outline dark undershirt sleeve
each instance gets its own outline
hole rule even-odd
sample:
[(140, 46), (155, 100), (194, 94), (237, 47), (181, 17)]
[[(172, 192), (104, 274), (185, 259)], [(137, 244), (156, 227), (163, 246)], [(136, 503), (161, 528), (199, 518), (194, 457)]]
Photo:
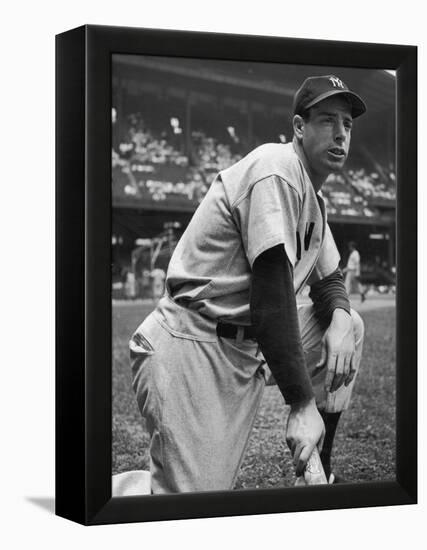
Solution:
[(327, 328), (331, 322), (333, 311), (338, 308), (344, 309), (350, 315), (350, 305), (341, 270), (338, 268), (326, 277), (315, 283), (311, 286), (309, 295), (313, 302), (313, 306), (316, 318), (322, 328)]
[(291, 404), (307, 400), (314, 396), (310, 379), (307, 371), (300, 333), (293, 281), (293, 270), (286, 253), (283, 245), (278, 245), (262, 253), (254, 262), (250, 303), (252, 323), (255, 328), (257, 339), (262, 352), (281, 392), (287, 404)]

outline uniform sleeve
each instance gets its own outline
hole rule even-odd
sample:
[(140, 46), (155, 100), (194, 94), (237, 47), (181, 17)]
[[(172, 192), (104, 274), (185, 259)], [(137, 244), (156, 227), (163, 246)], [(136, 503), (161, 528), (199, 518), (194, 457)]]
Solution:
[(333, 313), (337, 308), (343, 309), (350, 315), (350, 302), (345, 287), (341, 270), (337, 268), (333, 273), (316, 282), (311, 286), (309, 295), (313, 302), (313, 307), (315, 315), (318, 320), (321, 327), (326, 329), (330, 324)]
[(313, 397), (313, 390), (306, 366), (299, 325), (293, 281), (292, 267), (282, 246), (277, 246), (262, 253), (255, 261), (253, 269), (252, 284), (250, 304), (252, 324), (255, 328), (258, 343), (286, 403), (291, 404), (308, 400)]
[(338, 268), (340, 260), (340, 256), (330, 229), (328, 224), (326, 224), (325, 235), (318, 259), (308, 282), (310, 286), (316, 282), (323, 279), (332, 273)]
[(252, 269), (255, 260), (263, 251), (283, 243), (288, 258), (293, 267), (296, 262), (296, 232), (301, 209), (301, 201), (297, 190), (277, 175), (273, 175), (256, 182), (244, 197), (238, 201), (233, 212), (240, 229), (243, 245)]

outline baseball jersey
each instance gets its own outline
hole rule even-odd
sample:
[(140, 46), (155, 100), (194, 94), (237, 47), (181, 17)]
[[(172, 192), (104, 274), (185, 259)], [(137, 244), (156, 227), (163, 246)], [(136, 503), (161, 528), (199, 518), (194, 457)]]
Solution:
[(349, 256), (347, 264), (347, 269), (353, 271), (356, 276), (360, 276), (360, 256), (358, 251), (357, 250), (353, 250)]
[(166, 283), (168, 292), (174, 299), (208, 317), (237, 324), (250, 325), (249, 305), (252, 267), (255, 260), (263, 251), (282, 243), (293, 268), (295, 293), (299, 293), (308, 281), (321, 279), (335, 270), (339, 262), (339, 255), (326, 220), (326, 213), (323, 199), (315, 191), (302, 162), (295, 151), (293, 143), (285, 144), (266, 144), (258, 147), (238, 162), (218, 174), (177, 245), (169, 265)]

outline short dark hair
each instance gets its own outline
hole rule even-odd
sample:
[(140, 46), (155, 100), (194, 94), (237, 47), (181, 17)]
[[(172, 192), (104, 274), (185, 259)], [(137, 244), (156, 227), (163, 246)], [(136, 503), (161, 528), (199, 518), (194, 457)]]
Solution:
[(312, 110), (312, 108), (310, 108), (305, 110), (298, 114), (303, 118), (304, 122), (308, 122), (310, 118)]

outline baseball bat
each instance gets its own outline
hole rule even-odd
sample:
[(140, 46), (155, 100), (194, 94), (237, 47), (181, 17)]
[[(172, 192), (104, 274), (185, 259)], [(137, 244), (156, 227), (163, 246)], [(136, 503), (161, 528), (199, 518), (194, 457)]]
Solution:
[(297, 479), (296, 484), (297, 486), (302, 485), (309, 485), (328, 484), (317, 447), (315, 447), (310, 457), (307, 462), (303, 475)]
[(304, 478), (307, 485), (326, 484), (328, 483), (323, 467), (317, 447), (315, 447), (310, 457), (307, 462), (304, 473)]

